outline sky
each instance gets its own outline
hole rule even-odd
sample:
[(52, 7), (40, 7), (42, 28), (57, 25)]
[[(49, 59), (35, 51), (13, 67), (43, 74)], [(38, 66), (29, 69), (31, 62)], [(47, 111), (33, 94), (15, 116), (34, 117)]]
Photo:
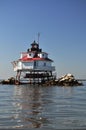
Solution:
[(85, 78), (86, 80), (86, 0), (0, 0), (0, 79), (6, 78), (7, 79), (10, 77), (14, 76), (17, 74), (13, 71), (13, 67), (11, 63), (11, 62), (20, 58), (20, 53), (23, 52), (27, 51), (28, 48), (30, 48), (30, 45), (35, 39), (37, 42), (38, 38), (38, 33), (40, 33), (39, 43), (40, 49), (41, 47), (43, 51), (48, 53), (49, 58), (50, 58), (54, 61), (53, 64), (56, 68), (57, 77), (59, 77), (68, 73), (74, 74), (73, 75), (77, 78)]

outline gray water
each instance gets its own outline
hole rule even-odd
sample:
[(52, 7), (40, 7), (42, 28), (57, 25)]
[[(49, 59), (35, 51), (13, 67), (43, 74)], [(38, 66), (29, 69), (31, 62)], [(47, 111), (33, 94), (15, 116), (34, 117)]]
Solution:
[(43, 87), (39, 86), (21, 85), (17, 86), (13, 85), (0, 85), (0, 128), (41, 128), (66, 129), (86, 129), (86, 82), (84, 82), (84, 86), (72, 87), (63, 87), (53, 86)]

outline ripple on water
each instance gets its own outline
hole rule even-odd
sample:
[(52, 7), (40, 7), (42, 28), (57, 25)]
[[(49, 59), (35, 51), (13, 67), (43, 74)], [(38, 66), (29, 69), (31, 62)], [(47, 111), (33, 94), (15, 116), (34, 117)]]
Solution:
[(41, 87), (25, 85), (16, 86), (12, 85), (0, 85), (0, 128), (45, 128), (53, 128), (57, 129), (61, 128), (66, 129), (72, 128), (76, 129), (80, 128), (86, 128), (86, 102), (85, 104), (86, 96), (86, 86), (74, 87), (56, 87), (58, 86), (52, 87)]

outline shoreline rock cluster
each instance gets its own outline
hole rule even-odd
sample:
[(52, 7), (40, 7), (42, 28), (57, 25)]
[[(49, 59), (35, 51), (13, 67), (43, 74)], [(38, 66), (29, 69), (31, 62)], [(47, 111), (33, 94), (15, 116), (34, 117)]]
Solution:
[[(51, 85), (64, 86), (79, 86), (83, 85), (83, 83), (78, 81), (79, 80), (76, 80), (74, 76), (71, 74), (67, 74), (57, 79), (55, 79), (47, 81), (44, 82), (39, 84), (40, 85), (46, 85), (44, 86), (48, 85), (47, 86)], [(18, 85), (22, 83), (20, 83), (17, 81), (16, 81), (14, 77), (12, 77), (6, 80), (1, 81), (2, 84), (17, 84)]]
[(2, 79), (1, 84), (15, 84), (15, 78), (14, 77), (10, 77), (12, 78), (8, 78), (7, 80), (3, 80)]
[(75, 79), (75, 77), (71, 74), (69, 73), (59, 78), (55, 81), (58, 86), (78, 86), (83, 85), (83, 83)]

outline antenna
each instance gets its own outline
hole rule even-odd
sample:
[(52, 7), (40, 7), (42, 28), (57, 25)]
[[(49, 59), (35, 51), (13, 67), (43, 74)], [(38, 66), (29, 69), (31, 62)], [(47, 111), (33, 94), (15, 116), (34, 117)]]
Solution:
[(39, 41), (40, 33), (38, 33), (38, 43), (39, 45)]

